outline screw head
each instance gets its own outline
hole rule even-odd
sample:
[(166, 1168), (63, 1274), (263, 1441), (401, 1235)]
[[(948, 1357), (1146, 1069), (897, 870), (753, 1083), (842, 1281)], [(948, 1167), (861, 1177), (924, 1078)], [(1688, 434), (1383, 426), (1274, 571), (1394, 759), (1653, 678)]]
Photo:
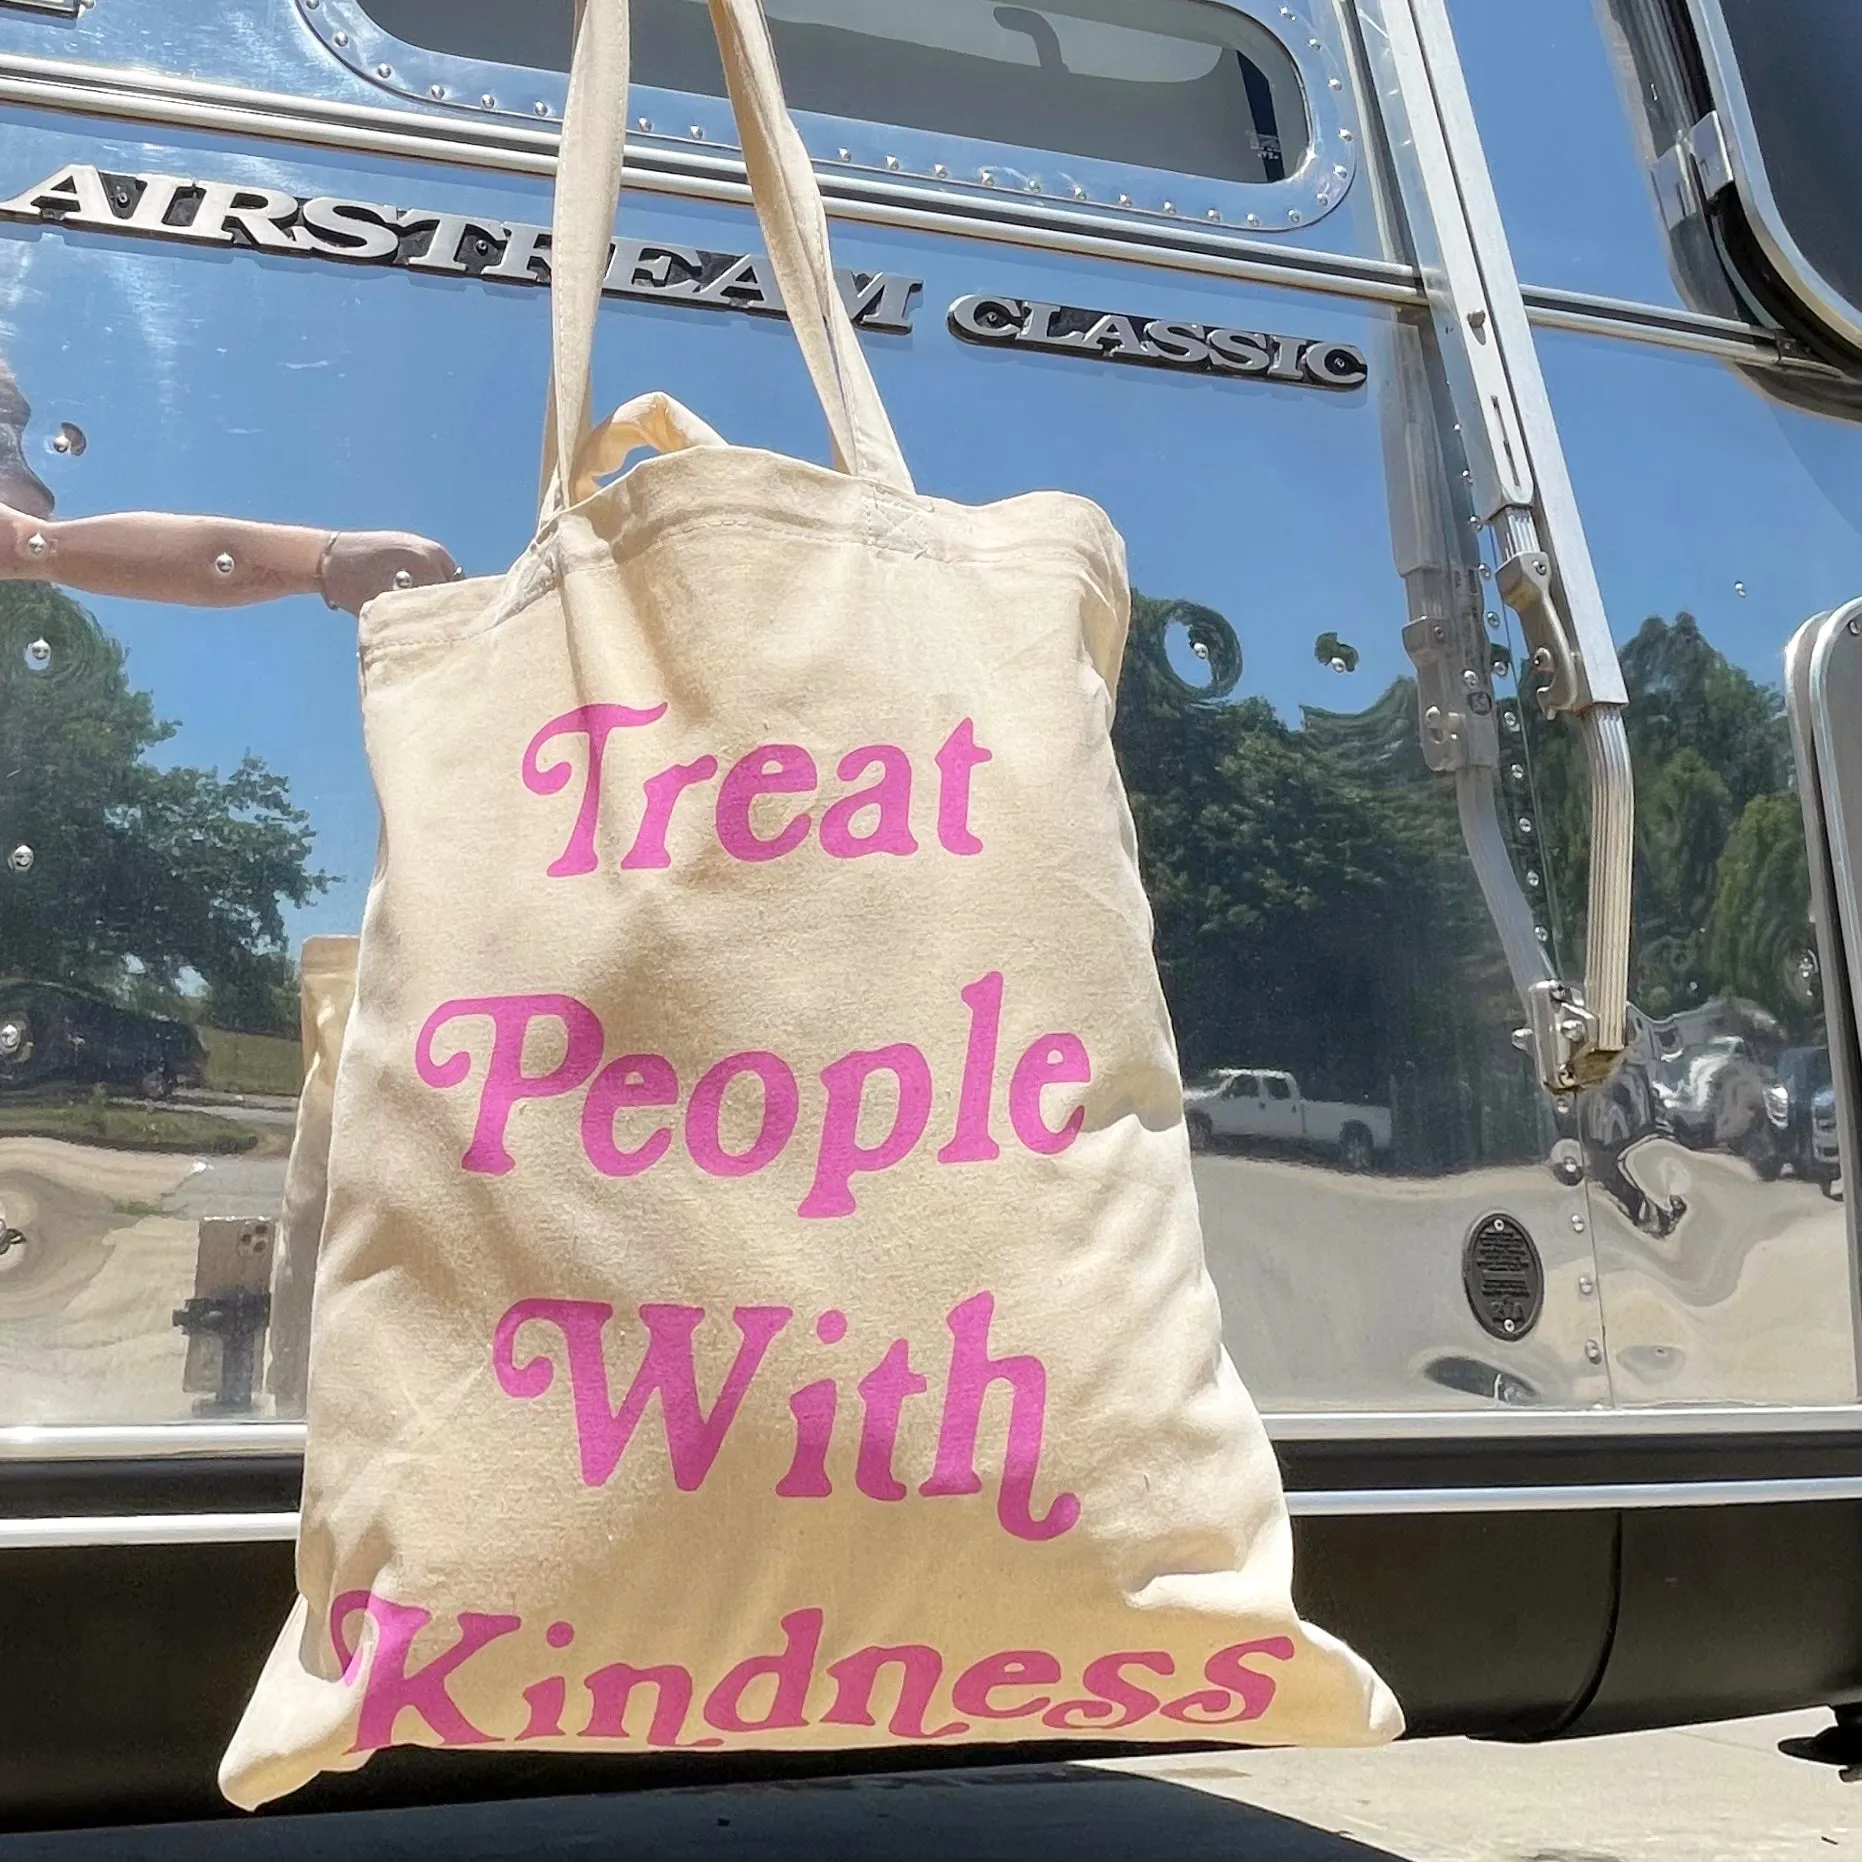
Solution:
[(537, 116), (547, 118), (551, 113), (551, 106), (546, 100), (538, 100), (534, 106), (534, 112)]
[(429, 95), (435, 100), (444, 100), (446, 94), (445, 85), (436, 83), (429, 87)]
[(37, 637), (28, 643), (24, 651), (24, 660), (29, 669), (35, 671), (43, 671), (51, 664), (52, 650), (50, 643), (42, 637)]
[(386, 63), (381, 63), (376, 68), (378, 76), (384, 79), (392, 78), (393, 74), (392, 67)]
[(43, 557), (47, 552), (49, 545), (43, 534), (35, 531), (27, 538), (25, 546), (28, 554), (36, 558)]
[(393, 578), (393, 586), (398, 589), (407, 589), (413, 587), (413, 575), (408, 569), (403, 568), (396, 571)]
[(223, 576), (231, 575), (234, 571), (236, 566), (234, 558), (229, 553), (223, 552), (215, 557), (213, 565), (217, 573)]
[(1578, 1285), (1578, 1290), (1581, 1296), (1589, 1297), (1595, 1294), (1595, 1283), (1593, 1277), (1587, 1274), (1579, 1276)]
[(1603, 1351), (1600, 1343), (1595, 1340), (1587, 1340), (1585, 1346), (1585, 1355), (1588, 1362), (1594, 1365), (1601, 1364), (1603, 1360)]
[(0, 1024), (0, 1055), (10, 1056), (18, 1053), (25, 1044), (25, 1032), (22, 1026), (13, 1020)]
[(333, 35), (333, 42), (339, 47), (346, 47), (349, 42), (349, 36), (346, 31), (338, 30)]
[(28, 844), (20, 843), (9, 852), (7, 862), (10, 869), (16, 873), (24, 873), (30, 870), (35, 860), (34, 850)]
[(485, 109), (490, 110), (496, 108), (496, 97), (490, 93), (483, 93), (479, 99), (481, 106)]

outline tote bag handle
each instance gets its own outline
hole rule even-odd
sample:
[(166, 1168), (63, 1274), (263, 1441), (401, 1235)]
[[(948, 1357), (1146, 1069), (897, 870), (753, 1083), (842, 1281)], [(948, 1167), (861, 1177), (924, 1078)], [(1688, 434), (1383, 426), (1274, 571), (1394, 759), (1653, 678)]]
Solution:
[[(823, 204), (810, 160), (788, 113), (760, 0), (708, 0), (769, 261), (829, 425), (838, 469), (911, 493), (912, 482), (834, 277)], [(551, 260), (552, 388), (545, 444), (545, 484), (576, 485), (575, 458), (589, 426), (593, 342), (622, 183), (630, 57), (629, 0), (581, 0), (565, 110), (554, 199)], [(544, 517), (554, 501), (546, 489)]]

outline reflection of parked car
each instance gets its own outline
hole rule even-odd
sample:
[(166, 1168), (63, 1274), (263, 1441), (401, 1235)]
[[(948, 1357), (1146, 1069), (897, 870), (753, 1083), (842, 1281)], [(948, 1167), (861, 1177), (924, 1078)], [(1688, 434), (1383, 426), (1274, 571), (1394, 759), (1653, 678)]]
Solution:
[(1677, 1141), (1694, 1150), (1743, 1150), (1766, 1119), (1763, 1092), (1769, 1076), (1741, 1036), (1720, 1033), (1650, 1068), (1649, 1083), (1664, 1123)]
[(205, 1051), (197, 1032), (182, 1021), (130, 1011), (102, 999), (59, 985), (36, 980), (0, 984), (0, 1092), (51, 1085), (107, 1085), (160, 1098), (180, 1086), (199, 1086), (204, 1075)]
[(1813, 1110), (1818, 1095), (1831, 1088), (1831, 1062), (1827, 1046), (1789, 1048), (1779, 1058), (1774, 1079), (1762, 1088), (1766, 1122), (1746, 1151), (1758, 1176), (1770, 1182), (1789, 1167), (1804, 1180), (1827, 1182), (1835, 1173), (1833, 1116), (1829, 1134), (1829, 1159), (1818, 1158), (1813, 1129)]
[(1815, 1178), (1827, 1194), (1841, 1174), (1841, 1161), (1838, 1135), (1836, 1097), (1833, 1083), (1826, 1083), (1812, 1097), (1810, 1113), (1810, 1148)]
[(1185, 1115), (1192, 1144), (1202, 1149), (1218, 1138), (1282, 1144), (1330, 1152), (1351, 1170), (1369, 1170), (1378, 1152), (1388, 1152), (1393, 1137), (1389, 1108), (1303, 1099), (1295, 1076), (1283, 1071), (1222, 1068), (1200, 1078), (1185, 1089)]

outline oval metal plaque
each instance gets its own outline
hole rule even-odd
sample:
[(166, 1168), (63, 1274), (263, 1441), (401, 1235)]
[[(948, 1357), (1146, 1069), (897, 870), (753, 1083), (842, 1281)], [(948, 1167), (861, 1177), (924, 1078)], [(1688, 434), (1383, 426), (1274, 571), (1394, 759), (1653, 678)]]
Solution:
[(1469, 1233), (1462, 1256), (1464, 1285), (1471, 1310), (1483, 1329), (1498, 1340), (1517, 1341), (1530, 1333), (1543, 1311), (1545, 1280), (1542, 1259), (1527, 1229), (1514, 1217), (1504, 1213), (1492, 1213), (1481, 1218)]

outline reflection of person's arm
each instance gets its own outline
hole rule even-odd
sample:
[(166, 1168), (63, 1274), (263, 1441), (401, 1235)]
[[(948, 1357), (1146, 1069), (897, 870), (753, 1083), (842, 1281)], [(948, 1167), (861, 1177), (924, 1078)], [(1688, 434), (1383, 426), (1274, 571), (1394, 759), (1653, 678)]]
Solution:
[(296, 594), (319, 593), (333, 606), (353, 612), (386, 588), (443, 582), (454, 574), (453, 560), (441, 546), (411, 534), (391, 532), (332, 532), (211, 517), (142, 512), (111, 514), (62, 522), (36, 518), (0, 505), (0, 579), (45, 581), (92, 593), (198, 606), (235, 606)]

